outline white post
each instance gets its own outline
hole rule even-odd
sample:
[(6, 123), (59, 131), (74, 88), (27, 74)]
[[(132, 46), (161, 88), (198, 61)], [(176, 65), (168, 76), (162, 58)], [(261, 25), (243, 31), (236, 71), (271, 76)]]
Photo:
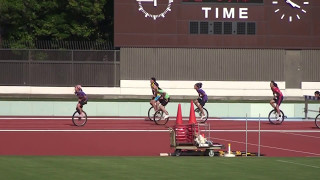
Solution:
[(258, 157), (260, 157), (260, 134), (261, 130), (260, 132), (261, 128), (261, 123), (260, 112), (259, 115), (259, 125), (258, 138)]
[(248, 133), (247, 135), (248, 131), (247, 127), (248, 129), (247, 125), (248, 127), (247, 122), (248, 124), (247, 120), (248, 122), (247, 117), (247, 112), (246, 114), (246, 144), (245, 142), (246, 149), (245, 147), (246, 151), (246, 158), (247, 156), (247, 152), (248, 154), (247, 149), (247, 139)]

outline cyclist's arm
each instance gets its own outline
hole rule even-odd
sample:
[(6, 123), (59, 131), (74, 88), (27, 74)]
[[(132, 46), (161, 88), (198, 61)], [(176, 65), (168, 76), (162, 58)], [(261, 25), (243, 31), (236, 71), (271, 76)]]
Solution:
[(161, 93), (157, 90), (155, 90), (154, 93), (155, 101), (158, 101), (161, 96)]
[(161, 96), (159, 95), (158, 94), (155, 98), (155, 101), (158, 101), (159, 100)]

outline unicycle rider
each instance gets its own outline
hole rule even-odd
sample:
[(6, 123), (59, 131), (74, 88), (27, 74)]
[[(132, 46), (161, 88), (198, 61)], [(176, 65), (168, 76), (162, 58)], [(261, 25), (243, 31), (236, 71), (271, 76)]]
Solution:
[(153, 95), (151, 101), (150, 99), (150, 103), (156, 112), (158, 110), (157, 107), (157, 101), (160, 97), (161, 96), (159, 93), (155, 93), (157, 92), (153, 89), (157, 89), (153, 87), (157, 86), (156, 87), (161, 90), (161, 87), (160, 89), (158, 82), (157, 84), (156, 78), (152, 77), (151, 79), (150, 77), (150, 85), (152, 92)]
[(162, 89), (161, 89), (156, 86), (153, 87), (153, 88), (156, 93), (161, 95), (159, 97), (158, 95), (155, 99), (156, 102), (158, 107), (165, 113), (164, 119), (165, 119), (169, 118), (169, 114), (165, 108), (165, 107), (170, 101), (170, 95)]
[[(314, 95), (316, 99), (316, 100), (320, 100), (320, 92), (319, 91), (315, 91), (314, 94)], [(319, 108), (319, 114), (320, 112), (320, 106)]]
[(201, 89), (202, 87), (202, 83), (199, 82), (194, 85), (194, 88), (197, 92), (199, 96), (198, 99), (194, 100), (194, 104), (198, 107), (201, 113), (201, 119), (205, 119), (205, 115), (203, 110), (203, 106), (205, 105), (208, 100), (208, 96), (207, 95), (203, 89)]
[(76, 85), (75, 88), (75, 94), (78, 98), (78, 103), (76, 107), (77, 112), (78, 112), (80, 117), (82, 118), (86, 115), (83, 112), (83, 105), (87, 104), (88, 99), (87, 95), (83, 92), (81, 85)]
[(282, 104), (283, 99), (283, 95), (279, 88), (278, 87), (277, 83), (276, 83), (273, 81), (270, 82), (270, 87), (273, 93), (274, 98), (270, 100), (270, 102), (271, 106), (276, 110), (278, 117), (277, 119), (278, 121), (281, 120), (282, 117), (281, 116), (280, 109), (279, 109), (281, 102)]

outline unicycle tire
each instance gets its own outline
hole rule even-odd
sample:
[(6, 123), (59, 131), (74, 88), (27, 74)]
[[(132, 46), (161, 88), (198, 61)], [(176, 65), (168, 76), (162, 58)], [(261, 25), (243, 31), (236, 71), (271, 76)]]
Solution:
[(201, 119), (201, 112), (199, 108), (196, 108), (195, 111), (195, 116), (198, 123), (205, 123), (207, 120), (209, 115), (207, 110), (208, 109), (204, 108), (203, 109), (205, 115), (205, 118), (203, 119)]
[(164, 119), (164, 115), (163, 111), (159, 110), (157, 111), (156, 111), (153, 118), (154, 122), (158, 125), (164, 125), (168, 122), (169, 118)]
[(318, 114), (315, 119), (315, 124), (319, 129), (320, 127), (320, 114)]
[(271, 110), (268, 116), (268, 119), (271, 124), (278, 125), (282, 124), (282, 123), (284, 120), (285, 116), (282, 110), (280, 110), (281, 117), (282, 118), (278, 120), (278, 116), (277, 115), (276, 110), (272, 109), (274, 110)]
[(153, 117), (155, 113), (155, 111), (153, 107), (151, 106), (148, 111), (148, 117), (150, 121), (153, 121)]
[(78, 111), (75, 111), (72, 117), (72, 121), (74, 125), (79, 127), (84, 126), (87, 122), (87, 116), (86, 112), (83, 111), (83, 112), (85, 115), (84, 117), (80, 117)]

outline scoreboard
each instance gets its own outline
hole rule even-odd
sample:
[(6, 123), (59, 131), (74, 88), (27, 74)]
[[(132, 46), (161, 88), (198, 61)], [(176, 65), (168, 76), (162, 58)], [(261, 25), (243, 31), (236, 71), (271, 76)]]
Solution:
[(114, 43), (116, 47), (174, 47), (197, 48), (269, 48), (292, 49), (320, 49), (320, 0), (124, 0), (114, 2)]

